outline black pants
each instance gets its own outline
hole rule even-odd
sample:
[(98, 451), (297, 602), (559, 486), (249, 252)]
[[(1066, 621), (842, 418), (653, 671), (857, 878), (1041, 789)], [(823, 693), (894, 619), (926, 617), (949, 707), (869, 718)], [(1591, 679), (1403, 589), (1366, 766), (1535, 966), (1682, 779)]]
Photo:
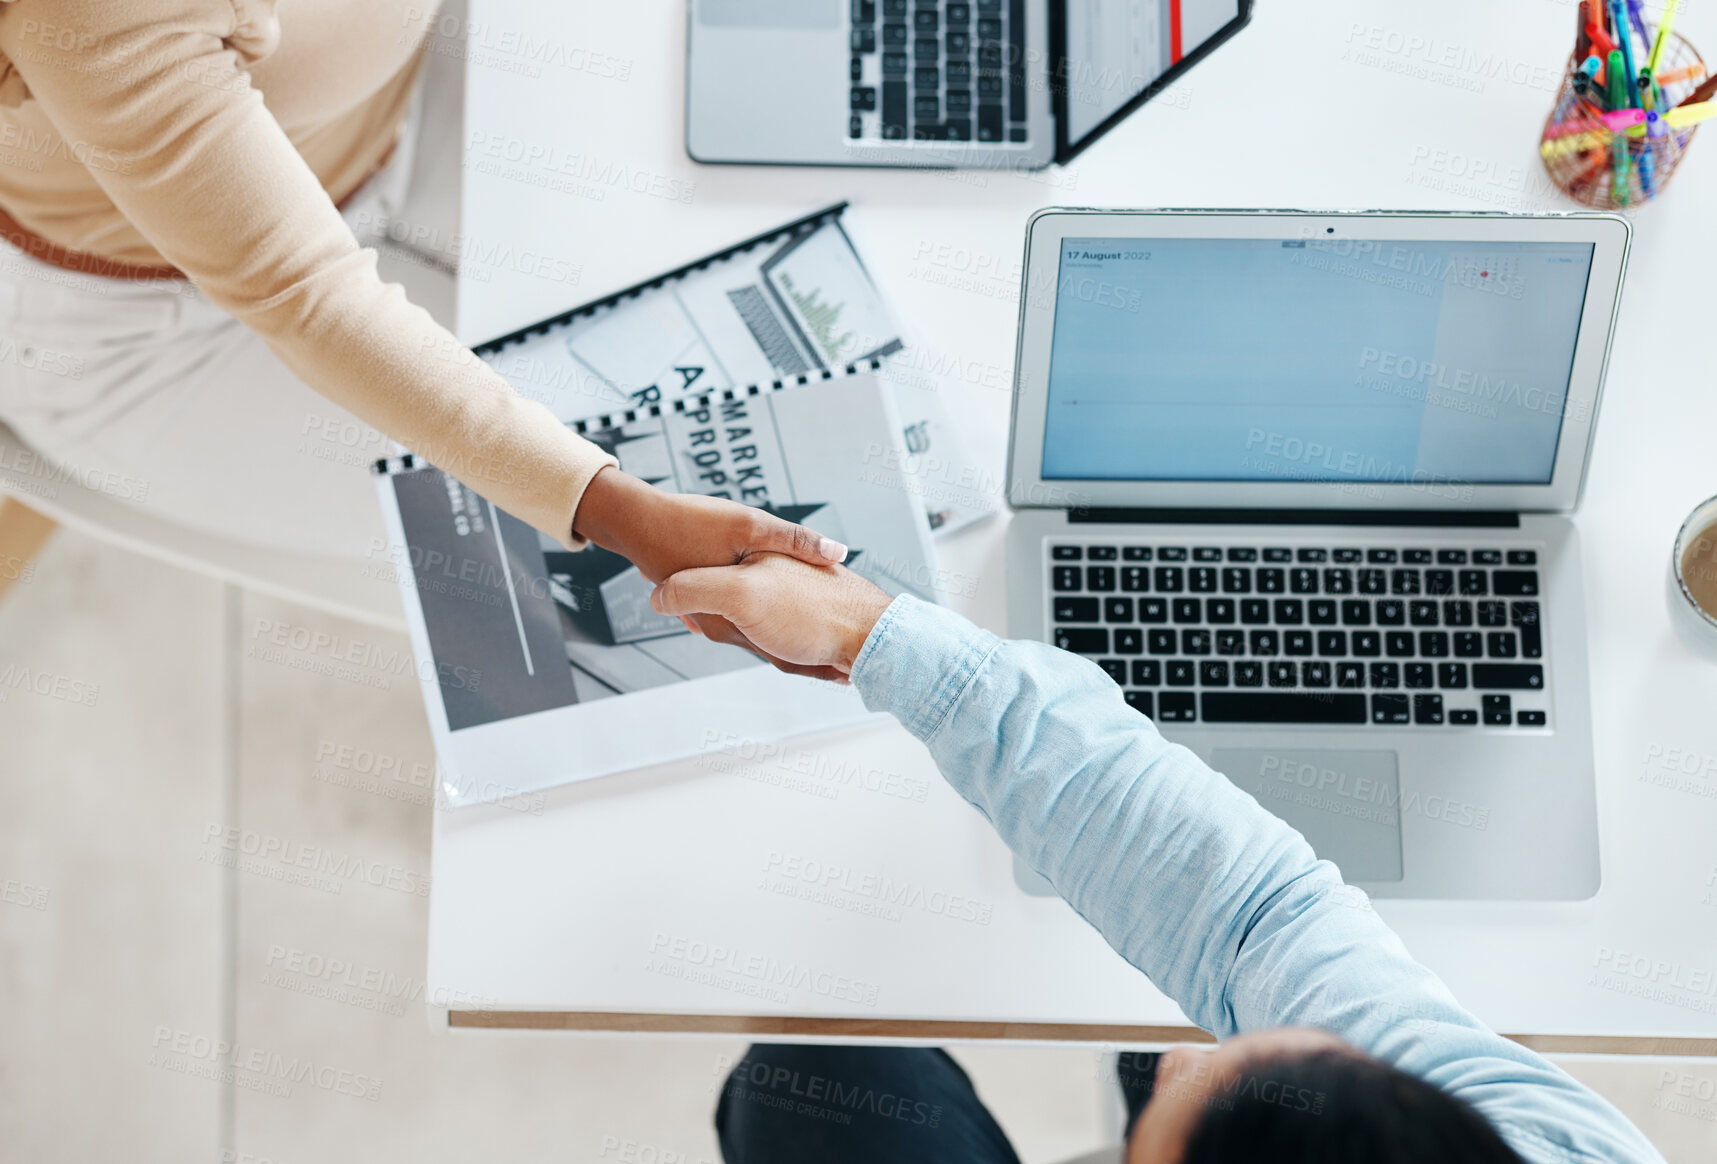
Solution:
[[(714, 1118), (726, 1164), (799, 1164), (805, 1160), (834, 1164), (874, 1164), (883, 1160), (905, 1164), (1018, 1164), (1018, 1158), (998, 1124), (983, 1105), (964, 1071), (941, 1049), (852, 1046), (754, 1044), (728, 1077)], [(1131, 1123), (1150, 1094), (1157, 1056), (1146, 1053), (1122, 1053), (1118, 1070)]]

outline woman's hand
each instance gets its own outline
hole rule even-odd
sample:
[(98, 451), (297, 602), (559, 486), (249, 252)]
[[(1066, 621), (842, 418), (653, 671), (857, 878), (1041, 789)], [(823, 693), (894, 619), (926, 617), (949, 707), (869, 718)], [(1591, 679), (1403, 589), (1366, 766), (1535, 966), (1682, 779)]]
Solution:
[(820, 566), (846, 561), (846, 547), (827, 536), (749, 506), (690, 493), (667, 493), (611, 466), (593, 476), (572, 522), (572, 531), (629, 560), (650, 582), (660, 582), (671, 574), (694, 567), (730, 567), (753, 553), (777, 553)]
[[(687, 569), (736, 565), (756, 554), (783, 554), (818, 567), (843, 562), (848, 548), (811, 530), (758, 509), (716, 498), (664, 492), (611, 466), (600, 470), (588, 485), (574, 518), (573, 532), (630, 560), (648, 580), (657, 583)], [(715, 641), (742, 647), (762, 655), (784, 671), (824, 678), (836, 677), (822, 668), (796, 665), (760, 649), (727, 620), (712, 614), (686, 620), (689, 628)]]
[(651, 596), (652, 607), (659, 613), (683, 617), (721, 616), (767, 656), (815, 673), (847, 676), (873, 627), (892, 600), (870, 581), (840, 567), (810, 565), (778, 554), (749, 556), (737, 566), (689, 569), (671, 576)]
[(598, 472), (587, 488), (574, 519), (574, 532), (629, 559), (647, 579), (657, 584), (678, 571), (694, 567), (735, 565), (751, 553), (781, 553), (815, 565), (839, 564), (846, 557), (846, 547), (809, 529), (755, 508), (716, 498), (664, 492), (611, 466)]

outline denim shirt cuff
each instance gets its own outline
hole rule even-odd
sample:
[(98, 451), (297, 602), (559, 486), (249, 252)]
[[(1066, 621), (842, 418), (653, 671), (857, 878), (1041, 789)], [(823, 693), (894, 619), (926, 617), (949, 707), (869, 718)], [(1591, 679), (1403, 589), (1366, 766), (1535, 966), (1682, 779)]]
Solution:
[(927, 742), (937, 731), (987, 661), (1001, 645), (1001, 640), (951, 611), (905, 594), (896, 598), (875, 624), (854, 664), (850, 679), (869, 710), (890, 712), (916, 737)]

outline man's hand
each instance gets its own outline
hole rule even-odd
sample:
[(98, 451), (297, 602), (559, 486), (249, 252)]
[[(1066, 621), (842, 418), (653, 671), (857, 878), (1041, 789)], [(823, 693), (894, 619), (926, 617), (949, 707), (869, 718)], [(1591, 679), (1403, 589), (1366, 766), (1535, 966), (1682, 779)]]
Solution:
[(689, 569), (670, 576), (651, 596), (652, 607), (659, 613), (683, 617), (722, 616), (757, 648), (774, 658), (802, 669), (847, 675), (878, 619), (892, 600), (872, 583), (839, 566), (814, 566), (779, 554), (762, 554), (730, 567)]
[[(605, 467), (590, 481), (574, 518), (573, 532), (630, 560), (648, 580), (659, 583), (679, 571), (697, 567), (733, 566), (758, 553), (785, 554), (819, 566), (843, 561), (846, 547), (813, 531), (763, 511), (722, 499), (664, 492), (613, 467)], [(715, 641), (761, 653), (782, 670), (825, 678), (833, 677), (820, 668), (798, 667), (762, 651), (728, 621), (713, 614), (686, 620), (689, 628)]]

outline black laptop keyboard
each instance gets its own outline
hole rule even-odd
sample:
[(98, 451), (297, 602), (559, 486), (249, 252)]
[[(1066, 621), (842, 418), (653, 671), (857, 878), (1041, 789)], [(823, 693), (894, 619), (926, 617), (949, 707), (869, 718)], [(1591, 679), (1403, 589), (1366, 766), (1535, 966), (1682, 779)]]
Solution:
[(1025, 0), (851, 0), (850, 104), (848, 138), (861, 140), (1010, 143), (1026, 143)]
[(1549, 704), (1537, 550), (1511, 547), (1453, 548), (1310, 547), (1096, 543), (1051, 541), (1046, 562), (1052, 643), (1096, 661), (1124, 691), (1129, 705), (1163, 723), (1251, 723), (1546, 727)]

